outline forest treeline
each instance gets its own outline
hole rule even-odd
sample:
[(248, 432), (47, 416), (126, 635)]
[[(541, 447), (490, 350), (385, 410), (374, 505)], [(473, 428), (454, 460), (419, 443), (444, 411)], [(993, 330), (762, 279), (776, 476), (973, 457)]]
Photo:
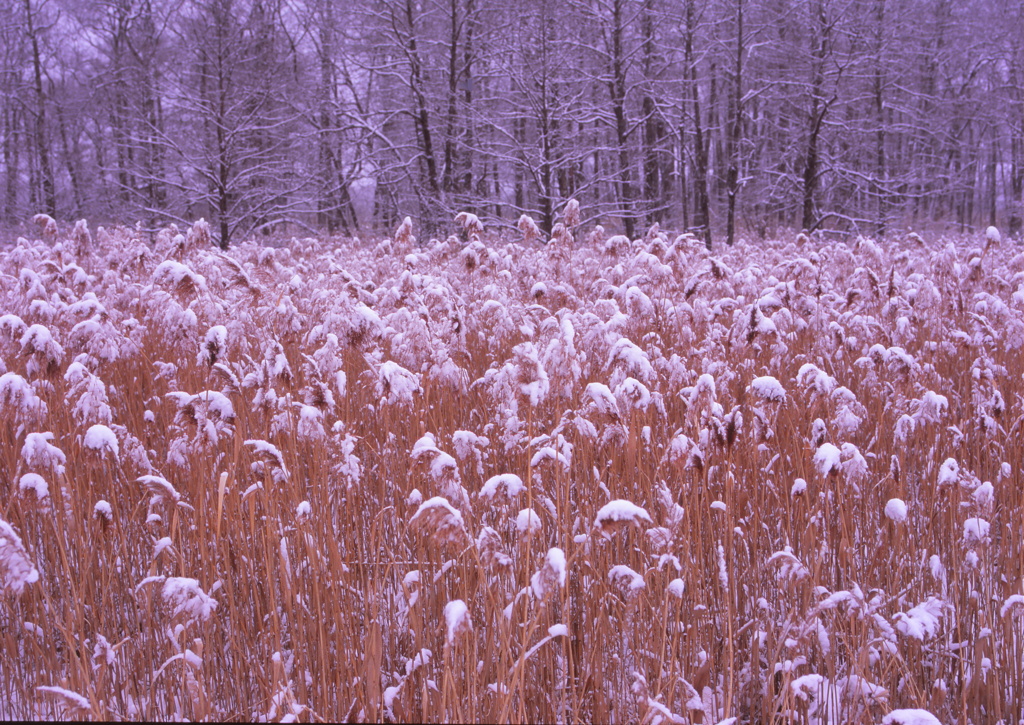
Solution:
[(418, 220), (424, 233), (443, 233), (456, 211), (472, 211), (491, 225), (514, 225), (525, 212), (550, 233), (568, 199), (579, 199), (586, 221), (634, 235), (651, 223), (695, 232), (709, 243), (771, 234), (781, 227), (882, 235), (910, 224), (968, 229), (993, 223), (1020, 234), (1024, 185), (1024, 20), (1015, 0), (216, 0), (11, 0), (0, 5), (0, 210), (8, 227), (42, 211), (58, 217), (139, 221), (147, 227), (208, 217), (220, 242), (285, 225), (346, 233), (393, 228), (407, 214)]

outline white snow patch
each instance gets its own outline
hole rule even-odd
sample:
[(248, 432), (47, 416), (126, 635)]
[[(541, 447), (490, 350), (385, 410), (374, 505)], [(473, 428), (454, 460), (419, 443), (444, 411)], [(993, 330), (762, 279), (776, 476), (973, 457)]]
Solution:
[(480, 491), (480, 496), (486, 498), (490, 499), (497, 495), (499, 488), (504, 488), (506, 497), (510, 500), (527, 489), (520, 477), (514, 474), (499, 474), (488, 479), (484, 484)]
[(1009, 612), (1011, 612), (1015, 606), (1020, 607), (1020, 611), (1024, 612), (1024, 595), (1016, 594), (1017, 595), (1012, 595), (1006, 599), (1000, 610), (1000, 617), (1005, 618)]
[(762, 376), (754, 379), (749, 385), (748, 390), (764, 400), (771, 402), (783, 402), (786, 398), (786, 392), (778, 380), (771, 376)]
[(805, 387), (822, 394), (829, 394), (836, 388), (837, 384), (836, 380), (821, 370), (815, 365), (811, 363), (805, 363), (799, 370), (797, 376), (797, 382)]
[(625, 565), (616, 565), (609, 570), (608, 577), (609, 581), (624, 587), (631, 593), (643, 589), (646, 585), (642, 575)]
[(600, 413), (618, 419), (619, 411), (616, 399), (611, 390), (605, 384), (594, 382), (587, 385), (584, 392), (585, 399), (589, 400)]
[(894, 616), (895, 628), (906, 637), (924, 641), (932, 637), (938, 632), (940, 620), (946, 606), (941, 600), (931, 596), (927, 600), (905, 613), (901, 612)]
[(40, 475), (33, 473), (27, 473), (22, 476), (19, 481), (19, 489), (25, 491), (31, 491), (35, 493), (37, 501), (45, 500), (49, 495), (48, 483)]
[(882, 725), (943, 725), (938, 719), (928, 711), (921, 709), (901, 709), (892, 711), (883, 718)]
[(57, 686), (37, 686), (36, 691), (42, 694), (49, 695), (56, 699), (64, 710), (66, 716), (73, 717), (79, 717), (91, 713), (92, 709), (88, 700), (83, 696), (78, 693), (68, 689)]
[(165, 549), (173, 549), (173, 540), (169, 537), (163, 537), (155, 543), (152, 557), (155, 561)]
[(174, 502), (180, 501), (181, 497), (180, 493), (163, 477), (156, 475), (145, 475), (138, 478), (137, 481), (142, 484), (153, 494), (154, 500), (161, 499), (168, 499)]
[(201, 345), (197, 358), (197, 364), (204, 364), (213, 365), (226, 349), (227, 341), (227, 328), (222, 325), (215, 325), (208, 330)]
[(964, 522), (963, 533), (963, 539), (966, 544), (980, 543), (984, 543), (988, 541), (989, 537), (990, 526), (989, 522), (981, 518), (969, 518)]
[(20, 594), (26, 585), (34, 583), (39, 580), (39, 574), (29, 559), (21, 539), (12, 527), (4, 520), (0, 518), (0, 589), (10, 589), (16, 594)]
[(564, 624), (556, 624), (549, 627), (547, 631), (549, 637), (553, 638), (561, 636), (568, 636), (568, 627)]
[(27, 435), (21, 451), (23, 459), (30, 468), (38, 468), (51, 470), (58, 475), (64, 472), (64, 465), (66, 461), (66, 456), (60, 449), (49, 442), (54, 439), (54, 434), (50, 432), (37, 433), (33, 432)]
[(109, 502), (101, 500), (94, 505), (93, 514), (94, 518), (100, 519), (101, 518), (109, 522), (112, 520), (112, 508)]
[(689, 403), (692, 407), (699, 399), (703, 398), (711, 402), (715, 401), (717, 396), (715, 378), (708, 373), (700, 375), (690, 394)]
[(405, 666), (406, 672), (406, 676), (410, 676), (413, 672), (422, 667), (428, 666), (432, 659), (433, 654), (431, 650), (424, 648), (412, 658), (407, 661)]
[(994, 500), (994, 488), (991, 482), (985, 481), (972, 493), (972, 497), (977, 504), (983, 508), (987, 508), (991, 506)]
[(898, 498), (892, 498), (886, 503), (884, 511), (887, 518), (897, 523), (905, 521), (908, 515), (907, 506), (905, 502)]
[(826, 476), (834, 472), (838, 472), (841, 467), (841, 454), (839, 448), (830, 443), (824, 443), (819, 447), (814, 456), (813, 461), (816, 469), (821, 475)]
[(542, 600), (552, 591), (565, 585), (567, 570), (567, 564), (564, 551), (556, 546), (547, 551), (543, 565), (531, 578), (530, 588), (535, 596)]
[(610, 502), (602, 507), (598, 512), (595, 519), (595, 528), (602, 528), (619, 523), (631, 523), (639, 526), (642, 521), (653, 524), (652, 519), (645, 509), (626, 500), (619, 499)]
[(523, 509), (518, 514), (516, 520), (516, 528), (520, 533), (529, 532), (531, 533), (540, 531), (542, 527), (539, 516), (531, 509)]
[(937, 483), (940, 487), (949, 485), (953, 485), (957, 483), (959, 479), (959, 466), (956, 460), (952, 458), (947, 458), (941, 466), (938, 476)]
[(184, 264), (171, 260), (165, 260), (156, 267), (153, 274), (154, 283), (177, 287), (184, 284), (191, 285), (201, 289), (205, 286), (205, 278), (201, 275), (197, 274)]
[(461, 512), (453, 507), (444, 496), (436, 496), (422, 503), (409, 521), (410, 526), (422, 528), (427, 535), (443, 540), (463, 540), (467, 534), (464, 521)]
[(943, 415), (948, 411), (949, 406), (947, 397), (936, 393), (933, 391), (927, 391), (918, 402), (918, 408), (917, 417), (921, 420), (933, 423), (940, 423)]
[(85, 447), (94, 450), (101, 452), (105, 451), (111, 453), (115, 459), (119, 457), (119, 447), (117, 438), (113, 431), (105, 425), (97, 424), (90, 427), (85, 434), (83, 443)]
[(462, 600), (454, 600), (447, 603), (444, 609), (444, 614), (447, 627), (447, 644), (452, 645), (460, 634), (467, 633), (472, 630), (472, 623), (466, 603)]
[(169, 577), (164, 582), (162, 593), (163, 598), (173, 609), (173, 617), (183, 616), (189, 620), (206, 622), (211, 618), (219, 603), (203, 591), (197, 580), (185, 577)]
[(432, 433), (427, 433), (415, 442), (410, 455), (414, 460), (418, 460), (423, 457), (436, 455), (442, 453), (436, 444), (436, 439)]
[(429, 511), (440, 511), (459, 525), (463, 525), (463, 519), (461, 514), (458, 510), (451, 506), (446, 498), (438, 496), (430, 499), (421, 504), (416, 512), (410, 520), (410, 524), (414, 523), (422, 517), (426, 516)]
[(406, 403), (411, 403), (415, 393), (420, 391), (420, 376), (406, 369), (392, 361), (385, 361), (379, 368), (376, 392), (377, 396), (386, 399), (389, 404)]

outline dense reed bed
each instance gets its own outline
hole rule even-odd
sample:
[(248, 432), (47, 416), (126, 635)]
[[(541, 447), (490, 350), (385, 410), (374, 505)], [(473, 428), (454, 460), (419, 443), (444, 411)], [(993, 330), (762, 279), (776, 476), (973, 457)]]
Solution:
[(638, 241), (560, 225), (552, 243), (541, 245), (528, 219), (516, 241), (490, 238), (471, 215), (461, 215), (459, 236), (421, 243), (408, 222), (386, 241), (294, 240), (277, 248), (249, 243), (217, 252), (204, 223), (147, 238), (132, 230), (44, 229), (42, 241), (17, 240), (0, 253), (0, 717), (127, 719), (721, 723), (1024, 723), (1024, 548), (1024, 253), (997, 236), (839, 240), (799, 237), (709, 251), (692, 239), (652, 231)]

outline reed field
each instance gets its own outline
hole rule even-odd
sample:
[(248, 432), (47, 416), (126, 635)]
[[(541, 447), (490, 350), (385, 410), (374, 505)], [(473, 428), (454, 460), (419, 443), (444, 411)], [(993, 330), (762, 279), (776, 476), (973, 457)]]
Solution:
[(515, 236), (492, 233), (466, 213), (447, 241), (420, 239), (408, 219), (389, 239), (301, 240), (215, 249), (206, 223), (151, 233), (40, 221), (39, 239), (6, 239), (0, 256), (0, 718), (136, 720), (593, 723), (844, 723), (1017, 725), (1024, 722), (1024, 249), (993, 230), (959, 237), (908, 233), (884, 240), (799, 235), (708, 250), (694, 238), (651, 230), (637, 241), (583, 226), (570, 213), (547, 245), (528, 218)]

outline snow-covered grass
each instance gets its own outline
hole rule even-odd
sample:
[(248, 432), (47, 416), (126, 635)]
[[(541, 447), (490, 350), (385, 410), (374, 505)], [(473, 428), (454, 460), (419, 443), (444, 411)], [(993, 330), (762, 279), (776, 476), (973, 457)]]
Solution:
[(578, 230), (549, 244), (491, 239), (463, 216), (463, 239), (416, 244), (412, 225), (380, 242), (294, 240), (280, 249), (243, 243), (226, 254), (204, 246), (202, 230), (161, 232), (152, 243), (124, 229), (8, 245), (0, 257), (0, 717), (59, 718), (582, 722), (1019, 723), (1024, 705), (1024, 253), (989, 236), (845, 242), (797, 238), (716, 250), (653, 230), (641, 241)]

